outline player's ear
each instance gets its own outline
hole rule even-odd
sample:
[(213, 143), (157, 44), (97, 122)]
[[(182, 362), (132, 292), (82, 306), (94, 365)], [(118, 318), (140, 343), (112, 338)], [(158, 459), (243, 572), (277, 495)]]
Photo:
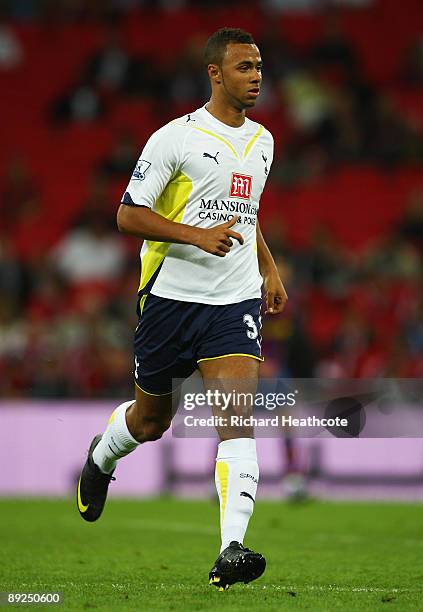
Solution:
[(220, 73), (220, 69), (218, 65), (214, 64), (209, 64), (207, 70), (208, 68), (208, 74), (210, 79), (218, 84), (222, 83), (221, 82)]

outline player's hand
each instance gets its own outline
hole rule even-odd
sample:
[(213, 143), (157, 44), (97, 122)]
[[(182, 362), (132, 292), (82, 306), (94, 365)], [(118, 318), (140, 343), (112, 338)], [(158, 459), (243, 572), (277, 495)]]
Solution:
[(263, 285), (265, 294), (266, 306), (265, 314), (270, 314), (274, 315), (282, 312), (288, 299), (288, 297), (278, 272), (276, 268), (263, 276)]
[(237, 216), (226, 222), (211, 228), (195, 228), (196, 232), (193, 244), (208, 253), (221, 257), (225, 257), (233, 245), (233, 239), (237, 240), (241, 246), (244, 242), (242, 235), (231, 229), (233, 225), (239, 221), (241, 217)]

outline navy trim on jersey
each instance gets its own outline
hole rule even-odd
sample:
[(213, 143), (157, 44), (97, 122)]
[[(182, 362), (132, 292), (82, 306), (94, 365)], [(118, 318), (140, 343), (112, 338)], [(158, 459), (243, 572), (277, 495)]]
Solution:
[(150, 209), (150, 207), (146, 204), (138, 204), (134, 202), (130, 194), (126, 191), (123, 196), (121, 203), (128, 206), (141, 207), (145, 207)]

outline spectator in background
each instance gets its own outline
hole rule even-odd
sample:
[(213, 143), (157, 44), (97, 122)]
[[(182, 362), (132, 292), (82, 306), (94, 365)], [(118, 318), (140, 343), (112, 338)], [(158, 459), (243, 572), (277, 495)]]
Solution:
[(282, 101), (293, 129), (288, 143), (284, 143), (284, 150), (281, 160), (277, 160), (272, 174), (285, 184), (292, 184), (309, 181), (325, 172), (328, 161), (328, 155), (332, 154), (333, 144), (336, 138), (336, 126), (334, 120), (334, 90), (319, 81), (311, 66), (305, 66), (297, 70), (289, 72), (279, 83)]
[(412, 192), (409, 197), (402, 219), (399, 224), (397, 232), (398, 231), (399, 235), (412, 244), (419, 250), (421, 258), (423, 255), (423, 189), (419, 189)]
[[(352, 378), (360, 375), (358, 369), (360, 360), (365, 353), (370, 347), (374, 340), (371, 327), (368, 321), (360, 311), (353, 306), (345, 310), (342, 321), (333, 339), (332, 348), (332, 359), (326, 360), (326, 369), (332, 360), (333, 363), (328, 369), (333, 371), (333, 364), (338, 366), (341, 377)], [(318, 370), (322, 367), (322, 363), (319, 363)], [(325, 376), (323, 368), (322, 376)]]
[(405, 83), (413, 87), (423, 87), (423, 36), (421, 36), (409, 48), (407, 53), (402, 71), (402, 77)]
[(12, 397), (26, 392), (25, 361), (25, 353), (28, 341), (29, 327), (27, 321), (18, 315), (20, 314), (15, 310), (15, 303), (14, 296), (10, 295), (3, 295), (0, 300), (0, 396), (5, 397)]
[(284, 37), (274, 20), (270, 18), (266, 22), (259, 42), (262, 56), (266, 59), (266, 79), (269, 78), (274, 87), (278, 81), (300, 70), (301, 66), (301, 59), (299, 53)]
[(358, 58), (356, 50), (344, 31), (342, 26), (341, 13), (336, 10), (328, 12), (323, 24), (323, 31), (320, 37), (314, 44), (309, 51), (310, 62), (319, 81), (331, 92), (332, 112), (329, 137), (322, 138), (323, 146), (331, 162), (354, 162), (362, 158), (366, 151), (367, 144), (366, 133), (373, 124), (375, 112), (374, 107), (375, 94), (372, 87), (362, 78), (363, 71)]
[(123, 95), (141, 96), (154, 98), (160, 107), (161, 98), (166, 98), (166, 105), (168, 92), (164, 84), (164, 79), (160, 69), (151, 70), (151, 66), (144, 58), (132, 56), (125, 48), (120, 30), (114, 25), (108, 28), (104, 43), (101, 48), (88, 58), (80, 76), (75, 85), (66, 93), (53, 103), (50, 112), (51, 119), (61, 122), (75, 122), (84, 123), (94, 121), (104, 116), (117, 100)]
[(334, 83), (342, 83), (353, 74), (357, 72), (358, 62), (354, 48), (343, 31), (339, 14), (336, 10), (328, 13), (323, 25), (323, 32), (319, 40), (317, 40), (309, 51), (310, 58), (319, 71), (326, 71)]
[(353, 276), (352, 262), (348, 258), (345, 249), (327, 225), (319, 225), (314, 228), (311, 239), (311, 244), (302, 259), (304, 267), (303, 274), (307, 277), (312, 286), (321, 288), (329, 295), (333, 297), (338, 297), (344, 295)]
[(13, 243), (12, 238), (8, 233), (0, 234), (0, 301), (8, 303), (15, 315), (21, 315), (25, 301), (28, 294), (28, 284), (27, 271), (25, 267), (16, 255)]
[(373, 85), (364, 78), (361, 70), (357, 70), (349, 74), (344, 84), (343, 95), (347, 96), (351, 107), (351, 116), (350, 114), (351, 125), (356, 132), (358, 141), (357, 154), (355, 158), (349, 157), (348, 160), (360, 162), (368, 157), (368, 151), (371, 149), (373, 136), (373, 128), (377, 111), (377, 93)]
[(16, 0), (8, 3), (8, 13), (13, 20), (28, 21), (34, 19), (38, 14), (39, 4), (38, 0)]
[[(82, 207), (81, 211), (74, 221), (73, 225), (74, 229), (83, 228), (88, 224), (89, 225), (94, 217), (98, 217), (102, 219), (102, 223), (106, 226), (108, 231), (112, 234), (116, 232), (116, 204), (111, 200), (109, 192), (109, 183), (107, 177), (101, 173), (96, 173), (88, 186), (88, 196)], [(133, 169), (134, 166), (131, 166), (131, 174)]]
[(122, 93), (126, 89), (130, 76), (131, 62), (131, 58), (129, 54), (124, 48), (121, 35), (117, 27), (110, 27), (107, 31), (105, 41), (101, 49), (88, 59), (85, 74), (86, 80), (101, 90), (108, 92)]
[[(36, 0), (35, 4), (38, 16), (45, 27), (53, 27), (58, 24), (69, 23), (81, 23), (85, 21), (92, 21), (107, 24), (119, 18), (119, 13), (116, 9), (112, 0)], [(27, 3), (31, 0), (20, 0), (18, 1)]]
[[(113, 396), (120, 397), (129, 391), (129, 382), (124, 380), (131, 358), (127, 349), (130, 343), (130, 327), (135, 326), (135, 314), (129, 309), (125, 310), (129, 301), (124, 300), (125, 288), (118, 286), (119, 294), (102, 291), (94, 285), (77, 285), (68, 283), (51, 260), (40, 257), (32, 269), (33, 289), (26, 308), (26, 326), (21, 329), (8, 325), (7, 351), (3, 356), (0, 349), (0, 374), (3, 369), (9, 373), (14, 394), (24, 392), (35, 397), (64, 397), (73, 396), (88, 397)], [(21, 363), (20, 378), (16, 378), (14, 362), (18, 359)], [(2, 332), (0, 323), (0, 340)]]
[(413, 162), (418, 162), (423, 160), (423, 142), (422, 138), (416, 131), (414, 127), (404, 116), (394, 102), (392, 98), (383, 94), (378, 97), (371, 136), (369, 140), (370, 150), (370, 154), (374, 159), (387, 166), (397, 166), (401, 164)]
[(420, 292), (406, 321), (404, 323), (398, 334), (400, 340), (403, 346), (404, 361), (408, 364), (408, 372), (404, 375), (408, 377), (423, 378), (423, 291), (420, 286)]
[(80, 77), (74, 87), (53, 104), (51, 112), (52, 118), (57, 121), (84, 123), (94, 121), (103, 116), (117, 95), (137, 92), (140, 87), (148, 87), (151, 79), (148, 79), (143, 63), (129, 54), (124, 47), (119, 29), (114, 25), (108, 27), (103, 46), (88, 59)]
[(277, 219), (272, 217), (271, 221), (265, 219), (262, 223), (263, 231), (266, 235), (267, 244), (268, 244), (275, 258), (284, 258), (285, 261), (291, 261), (293, 254), (293, 248), (289, 243), (286, 228), (282, 219), (279, 215)]
[(69, 92), (64, 94), (51, 105), (50, 116), (53, 121), (60, 123), (89, 123), (97, 120), (105, 114), (106, 108), (105, 102), (100, 94), (98, 89), (86, 79), (78, 82)]
[(383, 238), (378, 244), (369, 249), (362, 257), (361, 270), (366, 274), (370, 273), (373, 276), (390, 279), (394, 281), (399, 280), (411, 280), (421, 278), (422, 274), (422, 262), (420, 257), (416, 248), (395, 232)]
[(66, 318), (69, 308), (68, 285), (64, 278), (57, 270), (46, 254), (33, 259), (31, 263), (31, 289), (26, 306), (26, 316), (32, 321), (38, 321), (47, 320), (62, 316)]
[(264, 4), (271, 15), (272, 12), (295, 11), (295, 12), (302, 11), (307, 11), (316, 9), (320, 8), (321, 0), (265, 0)]
[(202, 36), (195, 36), (188, 43), (180, 56), (176, 58), (170, 74), (170, 94), (173, 104), (179, 105), (184, 104), (191, 106), (199, 103), (206, 98), (209, 93), (210, 88), (208, 80), (203, 74), (203, 55), (204, 41)]
[(22, 46), (18, 37), (5, 18), (0, 8), (0, 71), (11, 71), (22, 65), (24, 58), (24, 54)]
[(65, 360), (60, 358), (60, 353), (57, 349), (50, 353), (44, 350), (40, 351), (39, 359), (37, 361), (37, 376), (32, 376), (29, 385), (29, 391), (31, 396), (36, 397), (57, 399), (60, 398), (66, 398), (72, 395), (72, 391), (67, 373), (67, 368)]
[(84, 72), (84, 77), (91, 86), (98, 90), (104, 99), (112, 103), (117, 96), (126, 95), (150, 97), (159, 97), (163, 92), (162, 77), (158, 66), (156, 65), (154, 70), (150, 69), (152, 60), (132, 55), (125, 47), (125, 42), (121, 31), (115, 24), (107, 29), (103, 46), (87, 60)]
[(329, 120), (332, 114), (332, 91), (319, 80), (317, 75), (313, 70), (311, 65), (291, 72), (286, 76), (282, 78), (281, 87), (281, 91), (283, 95), (283, 101), (287, 106), (288, 113), (295, 127), (305, 133), (314, 133)]
[(39, 211), (39, 191), (29, 171), (26, 161), (21, 155), (17, 154), (10, 159), (3, 182), (3, 187), (0, 197), (0, 216), (2, 229), (12, 233), (22, 221), (35, 216)]
[(101, 215), (86, 215), (85, 223), (64, 236), (52, 253), (52, 259), (57, 269), (69, 283), (74, 284), (89, 282), (112, 282), (119, 277), (125, 264), (126, 252), (123, 240), (117, 232), (110, 233), (107, 223)]
[(113, 179), (125, 178), (132, 173), (138, 158), (137, 144), (132, 133), (126, 130), (119, 133), (114, 147), (109, 156), (100, 163), (99, 172), (103, 176)]
[(342, 162), (357, 161), (362, 156), (364, 136), (361, 132), (362, 126), (360, 122), (362, 106), (368, 103), (365, 88), (355, 76), (354, 68), (355, 62), (345, 60), (347, 69), (342, 62), (335, 64), (335, 72), (330, 62), (334, 60), (328, 50), (328, 59), (319, 47), (316, 47), (316, 58), (303, 61), (302, 66), (291, 65), (291, 69), (280, 79), (279, 84), (283, 102), (293, 127), (288, 143), (284, 143), (281, 161), (276, 160), (276, 168), (274, 172), (281, 182), (288, 185), (312, 180), (320, 176), (333, 166)]

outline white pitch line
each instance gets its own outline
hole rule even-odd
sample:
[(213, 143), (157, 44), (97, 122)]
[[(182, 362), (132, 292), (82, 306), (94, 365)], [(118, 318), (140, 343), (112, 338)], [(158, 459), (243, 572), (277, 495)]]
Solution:
[(394, 588), (372, 587), (344, 587), (328, 584), (330, 585), (308, 585), (296, 586), (274, 585), (265, 585), (261, 587), (255, 585), (248, 587), (256, 590), (267, 589), (286, 591), (317, 591), (344, 592), (380, 592), (384, 593), (388, 592), (393, 593), (404, 593), (414, 591), (418, 592), (422, 589), (400, 589)]
[[(345, 587), (334, 585), (303, 585), (299, 586), (291, 585), (290, 586), (273, 584), (265, 585), (242, 585), (246, 589), (260, 591), (264, 590), (283, 591), (317, 591), (344, 592), (395, 593), (399, 594), (403, 593), (422, 592), (423, 590), (419, 588), (413, 589), (408, 588), (404, 589), (400, 588), (368, 587), (364, 586), (360, 587)], [(163, 583), (159, 585), (141, 585), (147, 589), (152, 588), (155, 590), (164, 589), (162, 590), (170, 589), (197, 590), (202, 586), (179, 584), (167, 584)], [(112, 584), (113, 588), (120, 589), (130, 588), (130, 585)]]
[[(415, 593), (423, 593), (423, 588), (404, 588), (370, 587), (365, 586), (355, 587), (345, 587), (332, 584), (322, 585), (281, 585), (277, 584), (255, 585), (242, 585), (242, 589), (258, 591), (295, 591), (299, 593), (306, 591), (312, 591), (358, 593), (392, 593), (396, 594)], [(141, 588), (146, 591), (153, 590), (181, 590), (185, 591), (189, 590), (197, 592), (204, 588), (208, 588), (209, 584), (199, 584), (197, 585), (180, 583), (178, 584), (169, 584), (163, 583), (159, 584), (125, 583), (84, 583), (66, 582), (64, 583), (54, 583), (54, 589), (74, 587), (80, 588), (85, 587), (90, 588), (102, 586), (107, 587), (111, 587), (118, 590), (124, 590), (133, 589), (138, 590)], [(44, 582), (32, 582), (30, 583), (21, 583), (20, 587), (34, 588), (38, 585), (45, 586)]]

